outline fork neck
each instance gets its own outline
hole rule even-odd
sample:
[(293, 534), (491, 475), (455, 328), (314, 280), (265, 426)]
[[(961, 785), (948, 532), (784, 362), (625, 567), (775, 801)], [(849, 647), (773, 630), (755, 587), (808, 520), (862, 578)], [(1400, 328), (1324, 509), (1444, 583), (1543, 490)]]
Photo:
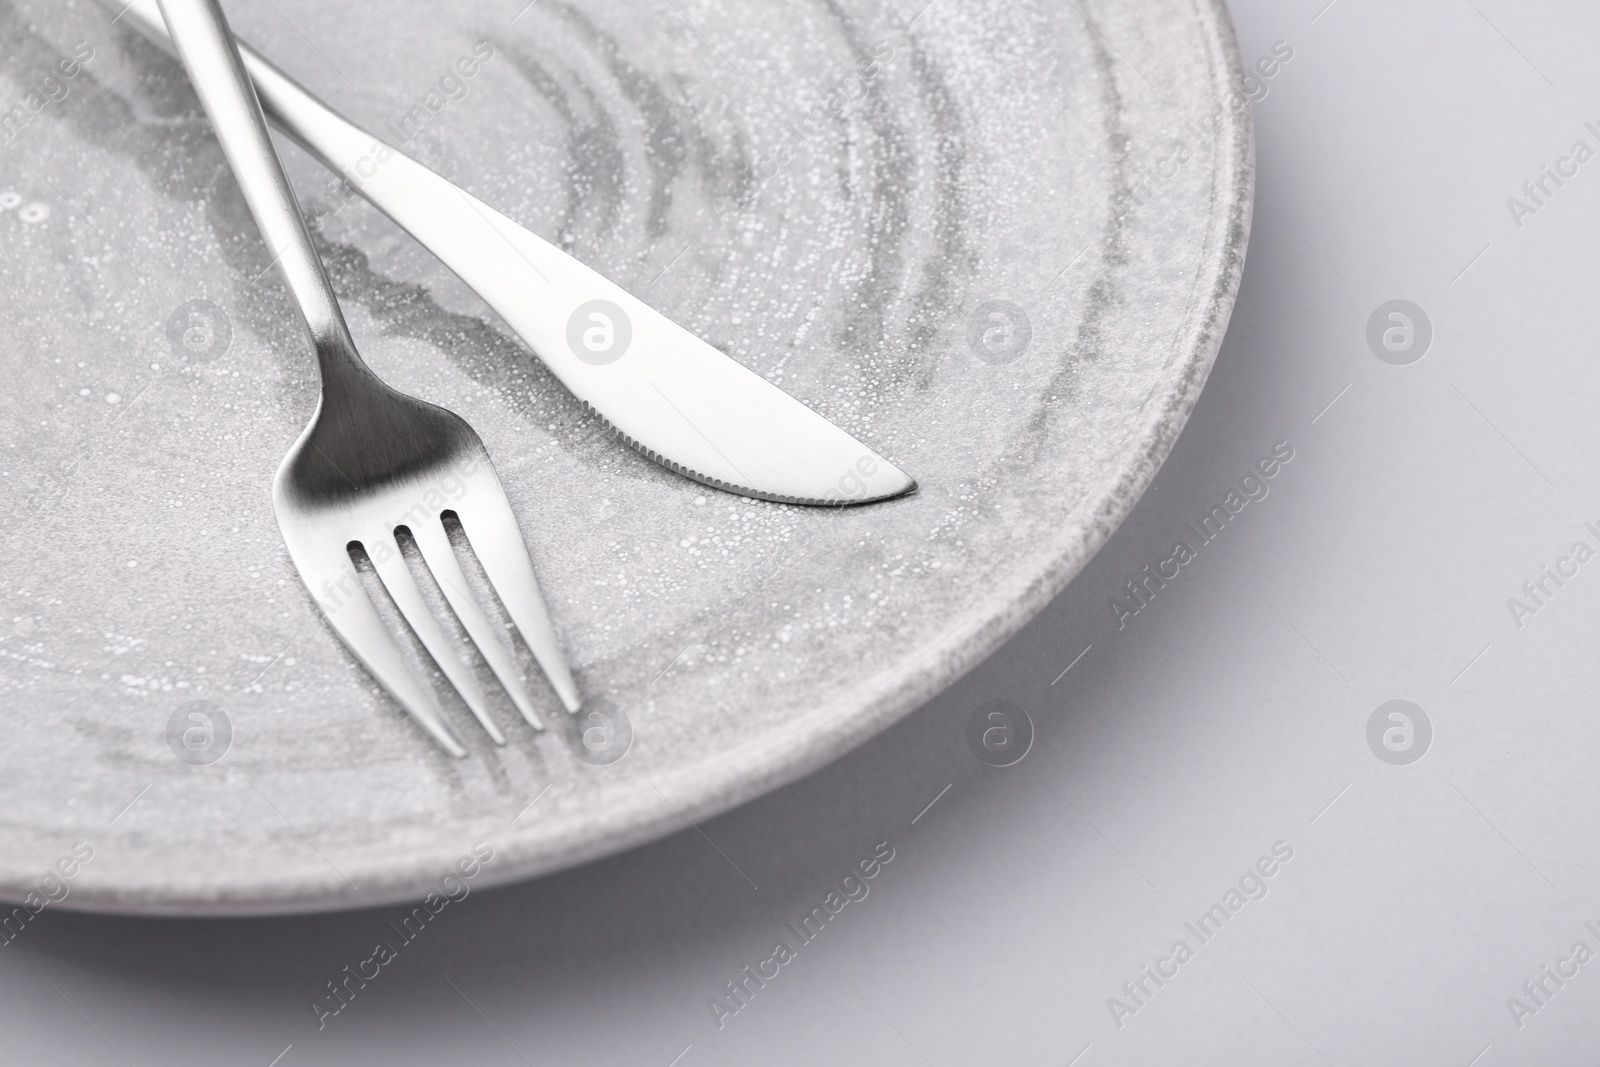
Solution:
[(280, 262), (285, 280), (304, 319), (319, 367), (324, 396), (333, 396), (350, 391), (362, 391), (363, 386), (376, 382), (376, 377), (359, 354), (326, 275), (320, 259), (312, 249), (309, 258), (298, 257), (291, 263), (287, 255)]
[(256, 222), (307, 325), (322, 372), (325, 389), (373, 377), (358, 354), (291, 187), (269, 135), (258, 98), (246, 74), (235, 43), (216, 0), (158, 0), (168, 28)]

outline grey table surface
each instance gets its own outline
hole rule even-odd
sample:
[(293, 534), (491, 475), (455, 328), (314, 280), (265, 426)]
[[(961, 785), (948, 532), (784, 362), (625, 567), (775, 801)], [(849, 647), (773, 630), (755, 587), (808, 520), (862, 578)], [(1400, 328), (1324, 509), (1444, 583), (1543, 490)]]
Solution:
[[(1211, 381), (1157, 484), (1082, 576), (1018, 637), (907, 720), (821, 772), (698, 827), (604, 862), (448, 904), (409, 942), (391, 932), (403, 909), (246, 921), (129, 920), (48, 909), (0, 952), (0, 1017), (7, 1061), (71, 1064), (533, 1063), (638, 1064), (993, 1063), (1558, 1064), (1591, 1062), (1600, 1042), (1600, 867), (1595, 863), (1593, 637), (1600, 613), (1590, 563), (1600, 536), (1600, 473), (1593, 461), (1591, 298), (1600, 197), (1588, 158), (1600, 144), (1592, 58), (1600, 10), (1572, 2), (1243, 0), (1232, 8), (1246, 58), (1293, 49), (1256, 104), (1260, 199), (1239, 305)], [(1127, 591), (1281, 442), (1294, 457), (1174, 578), (1134, 602)], [(966, 743), (972, 717), (993, 700), (1011, 701), (1032, 719), (1033, 746), (1008, 768), (981, 763)], [(387, 937), (403, 947), (320, 1026), (311, 1005)], [(1410, 300), (1411, 349), (1392, 353), (1381, 342), (1392, 300)], [(830, 920), (807, 941), (790, 928), (820, 907)]]

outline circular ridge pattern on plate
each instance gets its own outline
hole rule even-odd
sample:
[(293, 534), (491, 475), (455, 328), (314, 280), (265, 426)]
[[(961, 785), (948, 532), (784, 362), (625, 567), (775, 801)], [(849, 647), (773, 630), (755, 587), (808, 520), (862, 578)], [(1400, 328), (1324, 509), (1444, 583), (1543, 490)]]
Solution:
[[(356, 906), (419, 895), (478, 840), (495, 845), (499, 881), (556, 869), (679, 829), (805, 773), (887, 726), (981, 660), (1066, 585), (1131, 508), (1182, 428), (1221, 341), (1248, 238), (1253, 156), (1231, 30), (1220, 2), (836, 2), (540, 3), (515, 16), (483, 0), (441, 11), (419, 0), (390, 0), (348, 14), (304, 2), (235, 6), (235, 29), (333, 105), (612, 278), (855, 434), (919, 479), (914, 496), (839, 512), (742, 499), (682, 479), (622, 446), (463, 287), (394, 227), (292, 150), (287, 160), (362, 353), (393, 385), (460, 412), (483, 436), (520, 518), (581, 689), (611, 720), (564, 719), (538, 736), (501, 701), (510, 745), (498, 750), (456, 709), (471, 757), (448, 759), (384, 697), (328, 630), (289, 564), (270, 509), (269, 478), (316, 404), (315, 372), (296, 321), (180, 68), (86, 2), (48, 9), (0, 0), (0, 85), (14, 94), (82, 40), (95, 54), (0, 160), (0, 191), (55, 205), (45, 218), (0, 212), (0, 284), (24, 298), (0, 329), (8, 364), (5, 554), (19, 564), (0, 591), (0, 693), (8, 739), (0, 757), (0, 896), (19, 898), (75, 840), (95, 845), (63, 906), (146, 912), (243, 913)], [(230, 748), (211, 762), (179, 759), (169, 741), (170, 716), (197, 699), (226, 715)], [(555, 700), (533, 671), (536, 697), (556, 721)], [(614, 757), (606, 730), (627, 727), (628, 745)]]

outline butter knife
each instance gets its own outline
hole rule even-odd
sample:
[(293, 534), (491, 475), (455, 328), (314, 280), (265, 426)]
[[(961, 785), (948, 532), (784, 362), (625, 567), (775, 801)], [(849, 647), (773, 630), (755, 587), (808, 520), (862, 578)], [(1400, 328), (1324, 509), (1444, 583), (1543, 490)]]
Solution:
[[(623, 440), (662, 465), (697, 481), (738, 494), (796, 504), (839, 505), (885, 500), (913, 490), (917, 484), (894, 464), (802, 403), (580, 262), (374, 135), (335, 112), (241, 40), (239, 49), (269, 122), (302, 146), (442, 261), (494, 310), (568, 389), (610, 425)], [(99, 0), (169, 54), (174, 50), (156, 0)]]

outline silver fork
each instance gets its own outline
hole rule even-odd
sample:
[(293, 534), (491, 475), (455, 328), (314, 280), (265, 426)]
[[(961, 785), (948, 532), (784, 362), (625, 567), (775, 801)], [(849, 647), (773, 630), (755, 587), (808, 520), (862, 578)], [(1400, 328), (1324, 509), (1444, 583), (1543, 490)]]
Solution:
[(322, 378), (322, 399), (307, 429), (284, 458), (272, 486), (275, 512), (296, 569), (336, 631), (381, 684), (442, 747), (459, 758), (467, 753), (445, 719), (433, 689), (413, 674), (361, 584), (350, 553), (359, 544), (411, 629), (496, 744), (506, 743), (473, 671), (428, 607), (396, 536), (407, 530), (455, 615), (530, 725), (544, 729), (504, 637), (478, 607), (444, 525), (444, 515), (453, 511), (492, 586), (565, 707), (576, 713), (580, 702), (543, 601), (519, 526), (481, 440), (468, 424), (453, 412), (402, 394), (382, 382), (360, 358), (273, 145), (234, 40), (216, 0), (160, 0), (163, 17), (257, 223), (308, 326)]

